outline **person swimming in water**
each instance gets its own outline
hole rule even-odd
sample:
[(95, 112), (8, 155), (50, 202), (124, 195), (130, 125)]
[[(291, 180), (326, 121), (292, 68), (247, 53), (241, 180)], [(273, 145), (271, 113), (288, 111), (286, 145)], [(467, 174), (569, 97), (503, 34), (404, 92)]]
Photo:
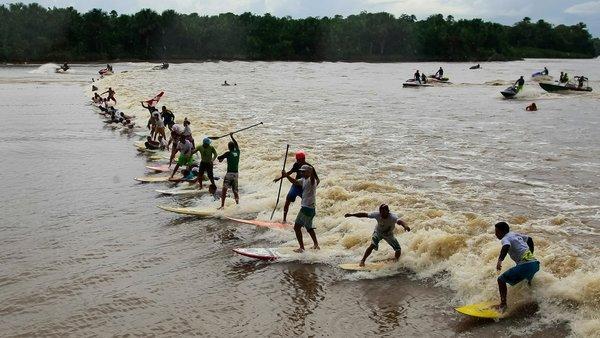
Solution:
[(367, 218), (375, 219), (378, 222), (373, 233), (371, 243), (369, 247), (366, 250), (361, 261), (360, 261), (359, 266), (364, 266), (367, 258), (369, 257), (373, 250), (378, 250), (378, 245), (381, 240), (385, 240), (393, 249), (395, 252), (395, 260), (397, 261), (401, 255), (401, 247), (394, 235), (395, 225), (401, 225), (406, 232), (411, 230), (404, 221), (400, 219), (397, 215), (390, 212), (389, 206), (385, 204), (381, 204), (378, 211), (369, 213), (362, 212), (356, 213), (349, 213), (345, 214), (346, 218), (350, 217)]
[(537, 107), (536, 103), (534, 103), (530, 104), (530, 105), (526, 107), (526, 111), (537, 111)]
[(497, 280), (499, 289), (500, 299), (500, 303), (497, 307), (501, 312), (505, 311), (507, 307), (507, 283), (513, 286), (526, 279), (530, 285), (535, 274), (539, 271), (540, 265), (539, 261), (534, 256), (534, 243), (532, 238), (528, 236), (516, 233), (510, 231), (509, 225), (505, 222), (499, 222), (495, 224), (495, 235), (501, 242), (502, 246), (496, 266), (497, 271), (502, 270), (502, 263), (508, 254), (517, 265), (507, 270), (499, 276)]

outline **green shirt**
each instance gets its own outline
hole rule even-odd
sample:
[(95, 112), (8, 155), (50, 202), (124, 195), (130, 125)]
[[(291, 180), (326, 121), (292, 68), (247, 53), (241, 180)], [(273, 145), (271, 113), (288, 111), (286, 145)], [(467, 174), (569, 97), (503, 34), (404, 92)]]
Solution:
[(239, 165), (240, 151), (239, 149), (234, 149), (233, 151), (229, 151), (219, 156), (219, 160), (227, 158), (227, 172), (236, 173), (237, 173), (239, 169)]
[(207, 146), (201, 145), (196, 148), (196, 150), (200, 153), (201, 157), (201, 162), (206, 163), (212, 163), (215, 158), (216, 158), (217, 154), (216, 149), (212, 146)]

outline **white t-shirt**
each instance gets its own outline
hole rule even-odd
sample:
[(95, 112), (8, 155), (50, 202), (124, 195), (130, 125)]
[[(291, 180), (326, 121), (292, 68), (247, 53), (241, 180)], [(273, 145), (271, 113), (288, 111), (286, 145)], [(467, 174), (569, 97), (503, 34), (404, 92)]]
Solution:
[(383, 218), (378, 211), (368, 214), (368, 218), (374, 219), (377, 221), (377, 225), (374, 231), (383, 237), (392, 236), (395, 228), (396, 223), (399, 219), (397, 215), (390, 213), (387, 218)]
[(303, 193), (302, 191), (302, 197), (301, 206), (310, 208), (314, 209), (316, 204), (316, 193), (317, 183), (316, 178), (314, 183), (312, 183), (310, 178), (301, 178), (297, 180), (302, 184)]
[(181, 153), (182, 154), (186, 155), (190, 155), (194, 149), (192, 144), (189, 140), (185, 140), (185, 142), (179, 142), (177, 146), (177, 148)]
[(528, 236), (512, 232), (508, 232), (501, 240), (502, 246), (509, 245), (510, 247), (508, 253), (512, 260), (517, 264), (524, 262), (522, 259), (524, 255), (529, 249), (527, 244)]
[(189, 126), (188, 124), (186, 127), (185, 125), (182, 133), (182, 135), (187, 136), (191, 136), (192, 132), (190, 127)]

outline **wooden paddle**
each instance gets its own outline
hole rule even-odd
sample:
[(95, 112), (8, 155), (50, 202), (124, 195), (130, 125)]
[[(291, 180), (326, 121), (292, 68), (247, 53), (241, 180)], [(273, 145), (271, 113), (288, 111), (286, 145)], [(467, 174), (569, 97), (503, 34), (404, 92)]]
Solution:
[(215, 136), (209, 137), (209, 139), (214, 140), (215, 140), (231, 135), (229, 134), (234, 134), (251, 128), (256, 126), (264, 124), (262, 123), (264, 122), (260, 122), (258, 123), (245, 128), (240, 129), (231, 133), (226, 134), (221, 136)]
[[(283, 179), (282, 177), (280, 180), (280, 184), (278, 193), (275, 207), (274, 208), (270, 217), (270, 220), (272, 220), (277, 207), (280, 199), (280, 195), (282, 187)], [(289, 144), (286, 145), (286, 150), (283, 165), (283, 169), (282, 169), (284, 172), (286, 165), (286, 163), (288, 155), (289, 148)]]

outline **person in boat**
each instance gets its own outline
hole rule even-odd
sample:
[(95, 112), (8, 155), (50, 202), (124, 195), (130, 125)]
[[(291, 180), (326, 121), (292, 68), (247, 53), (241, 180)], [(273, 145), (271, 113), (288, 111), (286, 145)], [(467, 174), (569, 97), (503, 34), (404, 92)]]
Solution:
[(523, 76), (521, 76), (515, 83), (513, 86), (516, 88), (517, 92), (520, 92), (524, 85), (525, 81)]
[(589, 80), (587, 78), (583, 76), (578, 76), (580, 77), (576, 77), (578, 81), (578, 88), (583, 88), (585, 81)]
[(199, 188), (202, 189), (202, 185), (204, 173), (206, 173), (209, 179), (212, 186), (215, 186), (214, 176), (213, 173), (214, 161), (218, 156), (215, 148), (211, 144), (211, 139), (207, 137), (203, 139), (202, 144), (192, 151), (192, 155), (198, 152), (200, 153), (201, 161), (199, 167), (199, 173), (198, 178)]
[(549, 72), (547, 68), (548, 67), (544, 67), (544, 71), (543, 69), (542, 74), (543, 75), (547, 76), (549, 73)]
[(63, 70), (64, 71), (66, 71), (71, 68), (69, 67), (67, 62), (63, 62), (65, 63), (59, 68)]
[(113, 104), (117, 104), (117, 102), (114, 96), (115, 95), (115, 91), (110, 87), (109, 86), (108, 90), (100, 94), (101, 95), (107, 94), (108, 92), (107, 101), (110, 100), (111, 100), (115, 103)]
[(230, 86), (230, 84), (225, 80), (223, 84), (221, 85), (224, 86)]
[(495, 235), (501, 242), (502, 246), (496, 266), (497, 271), (502, 270), (502, 263), (508, 254), (517, 265), (507, 270), (498, 277), (498, 282), (500, 298), (500, 303), (497, 307), (501, 312), (507, 309), (507, 283), (513, 286), (526, 279), (530, 285), (534, 276), (539, 270), (540, 264), (534, 256), (534, 243), (531, 237), (510, 231), (509, 225), (505, 222), (499, 222), (495, 224)]
[(238, 181), (238, 172), (240, 155), (240, 151), (239, 146), (232, 133), (230, 133), (231, 140), (228, 144), (228, 151), (216, 158), (221, 162), (225, 159), (227, 160), (227, 172), (223, 180), (221, 198), (221, 205), (219, 209), (224, 208), (225, 200), (228, 188), (232, 190), (236, 204), (239, 204)]
[(179, 152), (180, 154), (176, 164), (170, 178), (171, 180), (175, 174), (178, 170), (180, 166), (184, 166), (189, 167), (193, 165), (193, 158), (192, 154), (194, 150), (192, 143), (186, 138), (182, 135), (176, 147), (173, 148), (177, 149), (175, 153)]
[(345, 214), (346, 218), (350, 217), (367, 218), (375, 219), (378, 222), (373, 233), (370, 246), (366, 250), (361, 261), (360, 261), (359, 266), (364, 266), (367, 258), (369, 257), (373, 250), (378, 250), (378, 245), (381, 240), (385, 240), (393, 249), (395, 252), (395, 260), (397, 261), (401, 255), (401, 247), (394, 235), (395, 224), (403, 227), (405, 231), (410, 231), (410, 229), (403, 220), (400, 219), (397, 215), (390, 212), (389, 206), (385, 204), (381, 204), (378, 211), (370, 213), (361, 212), (357, 213), (349, 213)]
[(564, 75), (562, 83), (563, 81), (563, 83), (567, 83), (569, 82), (569, 78), (567, 73), (565, 71)]
[[(296, 161), (291, 168), (287, 173), (288, 176), (296, 172), (296, 181), (302, 177), (302, 173), (300, 172), (300, 168), (305, 165), (311, 166), (314, 177), (320, 182), (319, 178), (313, 166), (306, 161), (306, 156), (305, 152), (300, 150), (296, 152), (295, 157)], [(302, 186), (292, 185), (287, 195), (283, 210), (283, 223), (287, 223), (287, 216), (289, 209), (291, 203), (295, 202), (296, 198), (298, 197), (302, 198), (303, 195)], [(281, 175), (281, 177), (274, 179), (273, 182), (277, 182), (285, 177)]]
[(299, 248), (293, 251), (298, 252), (302, 252), (305, 250), (302, 233), (301, 231), (302, 227), (306, 228), (313, 242), (313, 249), (317, 250), (320, 249), (316, 235), (313, 220), (316, 213), (316, 191), (319, 181), (314, 172), (313, 168), (309, 164), (304, 164), (298, 169), (302, 177), (297, 179), (291, 177), (291, 173), (284, 170), (281, 171), (282, 177), (286, 178), (295, 186), (301, 188), (303, 193), (302, 198), (301, 208), (296, 218), (294, 225), (294, 229), (299, 246)]
[(531, 104), (526, 107), (526, 111), (536, 111), (538, 110), (537, 107), (536, 103), (533, 103)]
[(470, 67), (470, 69), (480, 69), (480, 64), (478, 64), (475, 66)]
[(419, 70), (417, 70), (414, 75), (414, 80), (420, 84), (421, 82), (421, 78)]
[(113, 72), (113, 69), (112, 65), (108, 64), (107, 65), (106, 67), (107, 71)]
[(421, 76), (421, 81), (423, 84), (427, 84), (427, 76), (423, 73)]
[(163, 105), (161, 109), (161, 116), (163, 120), (163, 124), (167, 126), (169, 130), (172, 130), (172, 126), (174, 125), (175, 117), (172, 111), (167, 109), (167, 107)]
[(442, 67), (440, 67), (438, 71), (434, 74), (434, 77), (438, 79), (439, 80), (441, 80), (443, 77), (444, 72)]

